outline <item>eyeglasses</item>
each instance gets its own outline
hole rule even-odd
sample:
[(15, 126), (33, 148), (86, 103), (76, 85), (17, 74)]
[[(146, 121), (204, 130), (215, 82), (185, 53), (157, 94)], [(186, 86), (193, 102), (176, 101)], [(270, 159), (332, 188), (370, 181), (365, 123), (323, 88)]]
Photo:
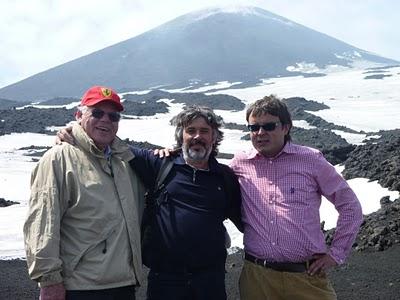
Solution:
[(107, 114), (110, 120), (110, 121), (114, 122), (118, 122), (120, 120), (121, 116), (119, 112), (110, 112), (106, 113), (106, 112), (98, 108), (94, 108), (91, 112), (91, 114), (94, 118), (99, 119), (100, 119), (106, 114)]
[(283, 123), (279, 122), (269, 122), (261, 125), (257, 124), (249, 124), (247, 125), (248, 129), (252, 132), (257, 132), (262, 128), (266, 131), (271, 131), (275, 130), (277, 126), (278, 126)]

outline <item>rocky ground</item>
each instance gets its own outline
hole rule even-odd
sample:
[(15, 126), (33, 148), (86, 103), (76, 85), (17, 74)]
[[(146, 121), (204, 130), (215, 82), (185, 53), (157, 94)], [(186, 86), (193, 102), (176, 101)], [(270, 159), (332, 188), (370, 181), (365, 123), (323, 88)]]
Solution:
[[(400, 299), (400, 198), (392, 202), (384, 197), (381, 201), (381, 209), (365, 217), (350, 257), (346, 263), (333, 269), (329, 275), (340, 300), (376, 300), (380, 299), (395, 300)], [(29, 280), (27, 273), (26, 262), (22, 260), (11, 260), (9, 261), (0, 261), (0, 299), (16, 299), (20, 300), (31, 299), (38, 299), (38, 289), (35, 283)], [(239, 299), (238, 288), (238, 281), (243, 261), (242, 257), (243, 253), (240, 249), (238, 252), (229, 256), (226, 265), (226, 285), (229, 300)], [(137, 300), (145, 300), (146, 285), (138, 289)], [(328, 243), (334, 231), (327, 231), (326, 236)]]
[[(400, 300), (400, 246), (398, 244), (385, 251), (369, 253), (367, 252), (353, 252), (347, 263), (331, 271), (329, 275), (336, 291), (339, 300)], [(28, 279), (25, 261), (19, 260), (12, 260), (10, 261), (0, 261), (0, 298), (14, 300), (27, 300), (38, 299), (38, 290), (36, 284)], [(242, 257), (241, 253), (228, 256), (226, 282), (228, 296), (228, 300), (234, 300), (239, 299), (238, 286), (238, 281), (242, 264)], [(145, 300), (145, 286), (144, 286), (138, 289), (137, 296), (137, 300)]]

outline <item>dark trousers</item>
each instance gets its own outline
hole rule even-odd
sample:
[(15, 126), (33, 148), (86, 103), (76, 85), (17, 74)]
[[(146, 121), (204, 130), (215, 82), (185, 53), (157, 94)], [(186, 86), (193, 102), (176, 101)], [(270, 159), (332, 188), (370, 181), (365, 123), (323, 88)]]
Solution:
[(128, 286), (122, 287), (109, 289), (95, 290), (66, 290), (66, 300), (135, 300), (135, 286)]
[(219, 268), (217, 269), (210, 269), (193, 272), (182, 272), (180, 273), (162, 272), (150, 270), (148, 278), (147, 300), (226, 300), (225, 281), (225, 268)]

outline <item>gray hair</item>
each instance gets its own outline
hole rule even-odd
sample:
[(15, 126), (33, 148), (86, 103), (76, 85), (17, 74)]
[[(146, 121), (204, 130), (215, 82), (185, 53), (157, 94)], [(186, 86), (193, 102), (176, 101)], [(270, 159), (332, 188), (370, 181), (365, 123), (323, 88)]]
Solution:
[(84, 113), (89, 110), (88, 106), (83, 105), (79, 105), (78, 107), (77, 105), (77, 110), (83, 114)]
[(218, 148), (223, 138), (223, 132), (219, 129), (223, 126), (223, 121), (221, 117), (216, 115), (211, 108), (202, 106), (193, 105), (184, 108), (182, 112), (181, 112), (171, 120), (171, 124), (176, 126), (175, 132), (176, 148), (181, 148), (183, 143), (183, 131), (185, 127), (186, 127), (196, 119), (199, 118), (203, 118), (206, 122), (213, 130), (213, 136), (215, 140), (212, 150), (211, 155), (215, 157), (218, 153)]
[(81, 119), (83, 114), (87, 112), (89, 108), (87, 107), (89, 106), (84, 106), (80, 105), (76, 107), (75, 117), (79, 124), (80, 124)]

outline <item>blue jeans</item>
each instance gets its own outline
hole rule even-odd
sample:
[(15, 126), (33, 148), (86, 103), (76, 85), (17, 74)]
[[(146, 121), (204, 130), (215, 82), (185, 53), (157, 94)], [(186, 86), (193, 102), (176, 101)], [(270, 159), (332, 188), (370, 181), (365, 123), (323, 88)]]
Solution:
[(150, 270), (148, 278), (147, 300), (226, 300), (225, 281), (225, 268), (213, 268), (194, 272), (174, 272), (176, 273), (162, 271), (162, 272)]

